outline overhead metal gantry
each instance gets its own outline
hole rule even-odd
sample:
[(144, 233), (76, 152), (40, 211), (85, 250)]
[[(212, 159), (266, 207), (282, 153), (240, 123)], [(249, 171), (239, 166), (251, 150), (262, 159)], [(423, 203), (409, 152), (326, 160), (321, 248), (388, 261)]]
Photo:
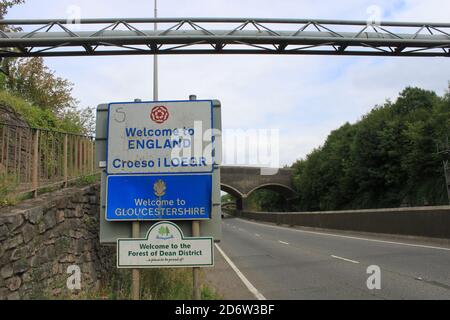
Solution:
[[(362, 21), (289, 19), (225, 18), (158, 18), (156, 19), (85, 19), (78, 22), (77, 26), (64, 19), (56, 20), (0, 20), (0, 30), (5, 30), (6, 25), (22, 28), (22, 31), (0, 31), (0, 57), (75, 56), (125, 55), (154, 54), (254, 54), (321, 55), (398, 56), (421, 57), (426, 56), (450, 57), (450, 23), (384, 22), (378, 24)], [(154, 23), (158, 23), (159, 31), (154, 31), (150, 26)]]

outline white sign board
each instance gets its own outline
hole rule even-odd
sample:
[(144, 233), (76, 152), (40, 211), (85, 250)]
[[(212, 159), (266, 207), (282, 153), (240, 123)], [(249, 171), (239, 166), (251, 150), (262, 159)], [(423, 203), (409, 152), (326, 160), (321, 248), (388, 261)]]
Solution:
[(209, 237), (205, 237), (185, 238), (180, 228), (175, 224), (171, 222), (161, 222), (152, 226), (145, 239), (117, 239), (117, 268), (149, 268), (172, 267), (188, 267), (192, 266), (201, 267), (210, 267), (214, 265), (213, 238)]
[(209, 173), (213, 171), (213, 115), (212, 111), (213, 105), (212, 100), (205, 101), (140, 102), (126, 103), (109, 103), (108, 118), (107, 174), (166, 174), (189, 173)]

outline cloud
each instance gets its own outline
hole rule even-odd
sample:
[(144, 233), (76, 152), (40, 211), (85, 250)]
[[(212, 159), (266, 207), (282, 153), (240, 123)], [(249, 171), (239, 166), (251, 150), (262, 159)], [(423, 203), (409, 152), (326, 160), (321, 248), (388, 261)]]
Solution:
[[(387, 98), (394, 99), (405, 86), (417, 86), (436, 91), (441, 94), (446, 90), (450, 72), (450, 60), (443, 58), (381, 58), (359, 57), (283, 56), (160, 56), (160, 99), (186, 99), (192, 92), (200, 98), (213, 98), (221, 100), (223, 107), (223, 128), (274, 128), (280, 130), (280, 154), (281, 164), (289, 164), (302, 157), (323, 143), (328, 133), (348, 121), (353, 123), (377, 104), (382, 104)], [(205, 16), (307, 18), (364, 19), (369, 17), (368, 7), (375, 4), (381, 9), (383, 19), (414, 21), (447, 21), (450, 10), (450, 1), (440, 0), (378, 0), (306, 1), (290, 0), (280, 1), (258, 0), (239, 1), (235, 0), (194, 0), (188, 1), (167, 0), (159, 2), (161, 16)], [(152, 100), (152, 58), (147, 56), (134, 57), (106, 57), (56, 58), (46, 59), (49, 66), (57, 71), (58, 75), (68, 78), (75, 83), (75, 94), (83, 104), (92, 106), (109, 101), (125, 101), (137, 98)], [(80, 5), (83, 17), (136, 17), (151, 16), (153, 12), (152, 1), (137, 0), (125, 2), (121, 0), (96, 1), (78, 0), (40, 0), (39, 3), (31, 1), (12, 10), (10, 18), (47, 18), (64, 16), (68, 5)]]

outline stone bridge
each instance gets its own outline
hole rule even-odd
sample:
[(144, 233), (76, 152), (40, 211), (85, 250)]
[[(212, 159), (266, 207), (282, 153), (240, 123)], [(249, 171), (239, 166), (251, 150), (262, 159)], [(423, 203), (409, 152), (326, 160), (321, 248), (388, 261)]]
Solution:
[(287, 200), (291, 200), (297, 196), (293, 183), (293, 170), (288, 168), (282, 168), (278, 169), (254, 167), (226, 166), (221, 166), (221, 190), (231, 195), (237, 199), (236, 205), (238, 210), (244, 210), (247, 208), (246, 203), (247, 198), (251, 195), (251, 193), (259, 189), (268, 189), (279, 193), (284, 196)]

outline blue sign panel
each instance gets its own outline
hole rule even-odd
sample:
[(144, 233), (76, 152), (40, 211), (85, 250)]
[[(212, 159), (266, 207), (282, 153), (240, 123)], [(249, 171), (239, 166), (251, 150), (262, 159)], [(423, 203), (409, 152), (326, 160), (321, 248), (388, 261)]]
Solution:
[(108, 176), (107, 181), (106, 216), (106, 220), (111, 221), (163, 220), (199, 220), (211, 218), (212, 195), (212, 175), (208, 174), (201, 174), (197, 175), (162, 175), (158, 176), (148, 175), (116, 175)]

